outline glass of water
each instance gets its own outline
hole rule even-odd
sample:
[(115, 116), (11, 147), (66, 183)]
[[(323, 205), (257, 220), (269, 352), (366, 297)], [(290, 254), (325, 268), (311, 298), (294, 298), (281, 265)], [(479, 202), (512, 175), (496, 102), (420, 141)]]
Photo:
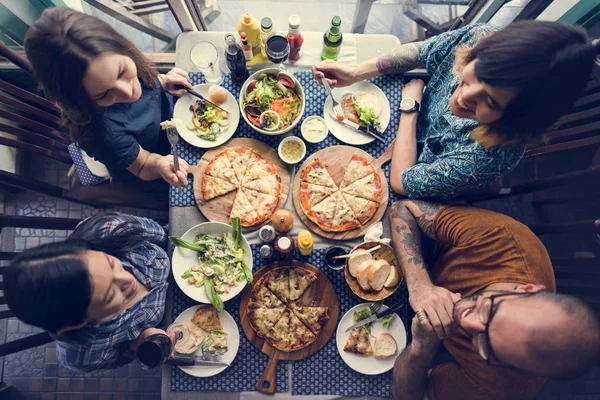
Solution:
[(218, 84), (222, 83), (223, 79), (223, 74), (219, 66), (219, 55), (216, 47), (212, 43), (203, 41), (194, 45), (191, 50), (190, 55), (191, 61), (198, 70), (204, 74), (207, 83)]

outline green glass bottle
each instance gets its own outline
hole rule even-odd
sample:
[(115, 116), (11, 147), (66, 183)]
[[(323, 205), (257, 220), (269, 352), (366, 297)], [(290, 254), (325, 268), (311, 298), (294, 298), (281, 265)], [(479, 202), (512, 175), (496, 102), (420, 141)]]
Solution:
[(323, 60), (329, 59), (330, 60), (337, 60), (340, 52), (343, 39), (342, 33), (340, 29), (341, 23), (341, 18), (338, 16), (334, 16), (331, 22), (331, 25), (328, 31), (324, 33), (323, 40), (323, 48), (321, 58)]

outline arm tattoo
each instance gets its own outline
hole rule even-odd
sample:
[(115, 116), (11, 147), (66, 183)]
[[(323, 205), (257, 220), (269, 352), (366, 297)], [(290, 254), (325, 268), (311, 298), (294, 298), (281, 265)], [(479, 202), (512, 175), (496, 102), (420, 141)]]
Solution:
[(388, 74), (401, 73), (409, 71), (422, 65), (418, 60), (419, 58), (419, 49), (421, 45), (421, 41), (416, 43), (411, 43), (403, 45), (389, 53), (383, 55), (377, 58), (376, 64), (378, 71), (382, 74)]
[(417, 200), (413, 200), (412, 203), (414, 203), (423, 214), (417, 217), (417, 222), (423, 233), (428, 237), (432, 239), (436, 239), (436, 235), (434, 231), (433, 224), (435, 216), (441, 207), (440, 205), (433, 203), (426, 202)]
[(418, 265), (424, 268), (425, 266), (421, 249), (421, 231), (415, 218), (402, 202), (396, 202), (392, 207), (390, 214), (392, 228), (395, 233), (394, 237), (395, 247), (401, 264), (405, 261), (410, 264)]

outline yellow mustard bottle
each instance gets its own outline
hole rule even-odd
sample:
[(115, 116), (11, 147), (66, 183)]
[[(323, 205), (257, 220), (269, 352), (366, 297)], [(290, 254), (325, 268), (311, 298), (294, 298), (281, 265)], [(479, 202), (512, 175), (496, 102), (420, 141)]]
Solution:
[(307, 230), (301, 230), (298, 235), (298, 250), (302, 256), (307, 256), (311, 254), (313, 250), (314, 241), (311, 233)]
[(260, 36), (261, 30), (259, 20), (250, 13), (245, 13), (241, 18), (237, 26), (238, 33), (245, 32), (247, 36), (248, 41), (253, 48), (259, 47), (261, 43)]

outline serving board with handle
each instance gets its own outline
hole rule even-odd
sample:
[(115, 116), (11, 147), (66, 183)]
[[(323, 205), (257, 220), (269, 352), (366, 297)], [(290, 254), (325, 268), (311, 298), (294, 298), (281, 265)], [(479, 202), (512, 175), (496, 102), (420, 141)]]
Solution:
[(266, 368), (256, 385), (256, 390), (263, 393), (271, 394), (275, 392), (275, 379), (277, 363), (281, 360), (285, 361), (302, 360), (318, 352), (330, 339), (336, 328), (339, 310), (338, 300), (331, 282), (317, 267), (307, 263), (295, 260), (274, 262), (260, 269), (254, 273), (254, 282), (258, 282), (266, 273), (276, 268), (287, 267), (301, 267), (311, 271), (317, 275), (317, 279), (309, 287), (300, 299), (296, 301), (299, 305), (328, 307), (329, 318), (313, 343), (306, 347), (292, 352), (284, 352), (273, 347), (265, 340), (256, 334), (251, 325), (247, 315), (247, 306), (253, 289), (248, 285), (242, 292), (239, 311), (242, 328), (248, 340), (252, 343), (263, 353), (270, 357)]
[[(337, 240), (342, 240), (353, 239), (363, 235), (372, 225), (380, 221), (384, 214), (387, 207), (389, 196), (388, 182), (382, 169), (383, 165), (392, 159), (393, 145), (392, 143), (381, 156), (376, 159), (364, 150), (355, 147), (343, 145), (332, 146), (319, 151), (310, 156), (301, 166), (295, 176), (293, 184), (293, 200), (295, 209), (303, 222), (311, 231), (326, 238)], [(300, 198), (301, 171), (311, 162), (316, 158), (320, 159), (328, 170), (334, 181), (339, 186), (343, 179), (346, 168), (353, 155), (359, 155), (370, 161), (381, 177), (382, 195), (378, 209), (371, 219), (366, 224), (354, 229), (342, 232), (336, 232), (326, 231), (313, 222), (307, 217), (302, 208)]]
[[(222, 145), (210, 150), (206, 151), (196, 166), (191, 169), (194, 179), (194, 195), (197, 205), (204, 216), (210, 221), (217, 222), (230, 223), (230, 215), (237, 189), (225, 195), (217, 197), (207, 201), (204, 200), (202, 190), (202, 181), (205, 169), (209, 162), (220, 152), (228, 148), (237, 147), (247, 147), (253, 149), (259, 153), (261, 157), (273, 163), (278, 168), (278, 174), (281, 179), (281, 191), (278, 205), (275, 210), (283, 208), (288, 197), (290, 180), (288, 169), (286, 165), (279, 157), (276, 151), (268, 145), (258, 140), (247, 138), (234, 138)], [(270, 218), (267, 219), (261, 223), (251, 227), (243, 228), (243, 232), (253, 231), (270, 222)]]

